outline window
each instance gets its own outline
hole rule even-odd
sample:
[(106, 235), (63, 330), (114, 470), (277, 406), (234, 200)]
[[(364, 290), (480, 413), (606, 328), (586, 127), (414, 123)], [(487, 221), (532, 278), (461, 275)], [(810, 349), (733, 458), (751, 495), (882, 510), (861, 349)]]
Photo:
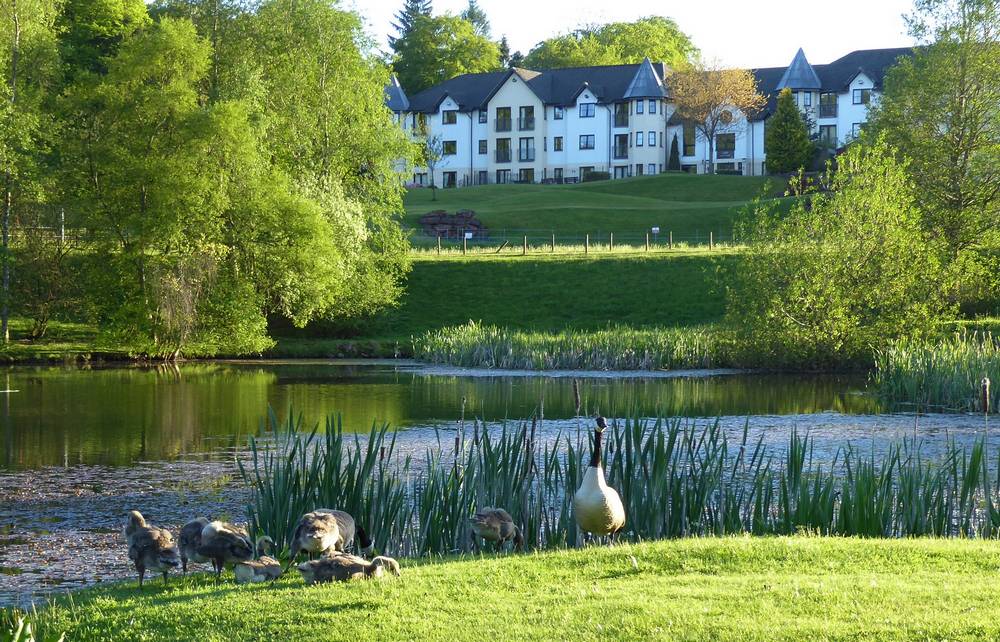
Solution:
[(481, 124), (487, 123), (487, 113), (484, 109), (479, 112), (478, 122)]
[(562, 120), (564, 117), (564, 108), (559, 106), (553, 108), (553, 116), (554, 120)]
[(635, 132), (635, 147), (642, 147), (644, 143), (644, 136), (643, 132)]
[(579, 149), (584, 150), (591, 150), (595, 149), (595, 135), (591, 134), (585, 135), (580, 135), (579, 140)]
[(480, 155), (484, 155), (488, 153), (488, 141), (484, 139), (480, 139), (478, 142), (478, 152)]
[(871, 95), (871, 89), (853, 89), (853, 96), (852, 100), (853, 104), (858, 105), (862, 104), (867, 105), (870, 103)]
[(629, 122), (629, 108), (628, 103), (616, 103), (614, 110), (614, 125), (616, 128), (627, 127)]
[(652, 163), (651, 163), (647, 165), (647, 175), (655, 175), (657, 172), (656, 168), (656, 164)]
[(427, 115), (423, 113), (418, 113), (420, 114), (415, 114), (414, 128), (418, 133), (422, 133), (426, 132), (427, 128)]
[(554, 168), (553, 172), (553, 176), (554, 178), (557, 182), (561, 182), (563, 179), (563, 169), (561, 168)]
[(821, 143), (825, 145), (835, 147), (837, 144), (837, 125), (823, 125), (819, 127), (819, 138)]
[(683, 127), (683, 156), (694, 156), (696, 153), (696, 132), (694, 124), (685, 124)]
[(585, 180), (589, 173), (594, 171), (594, 166), (581, 166), (580, 169), (580, 176), (581, 180)]
[(563, 137), (558, 136), (553, 138), (553, 151), (558, 152), (563, 151)]
[(648, 113), (651, 114), (656, 114), (657, 112), (657, 101), (653, 99), (649, 99), (649, 104)]
[(499, 163), (509, 163), (511, 160), (511, 138), (498, 138), (496, 141), (495, 160)]
[(635, 175), (638, 176), (643, 176), (644, 174), (643, 170), (644, 166), (641, 164), (636, 164), (635, 169)]
[(534, 138), (519, 138), (519, 151), (518, 158), (519, 162), (533, 162), (535, 158)]
[(623, 159), (628, 157), (629, 138), (629, 134), (616, 134), (614, 137), (613, 158), (618, 159)]
[(425, 186), (427, 183), (427, 173), (414, 173), (414, 183), (421, 186)]
[(484, 170), (478, 171), (478, 184), (483, 185), (488, 184), (488, 172)]
[(693, 174), (697, 174), (697, 165), (693, 164), (681, 164), (681, 171), (685, 173)]
[(724, 134), (718, 134), (716, 137), (716, 157), (719, 159), (732, 159), (735, 155), (735, 133), (728, 133)]
[(812, 92), (805, 92), (803, 95), (803, 106), (808, 107), (812, 107)]
[(519, 130), (524, 131), (529, 131), (534, 130), (535, 126), (534, 110), (533, 106), (521, 106), (519, 109)]
[(636, 101), (635, 106), (635, 113), (638, 114), (643, 114), (644, 112), (644, 101), (640, 99)]
[(858, 138), (861, 134), (864, 123), (852, 123), (851, 136), (852, 140)]
[(451, 171), (443, 172), (443, 182), (445, 188), (452, 188), (456, 187), (457, 183), (457, 172)]
[(837, 111), (838, 98), (836, 93), (830, 92), (825, 92), (820, 94), (820, 101), (819, 118), (833, 118), (837, 117)]
[(453, 140), (449, 141), (447, 140), (442, 142), (442, 156), (449, 156), (457, 154), (457, 142)]
[(596, 103), (582, 103), (579, 105), (578, 114), (579, 118), (594, 118), (596, 111)]
[(445, 125), (451, 125), (457, 123), (457, 110), (446, 110), (442, 112), (442, 123)]
[(522, 183), (534, 183), (534, 168), (523, 168), (519, 170), (518, 180)]
[(628, 166), (615, 166), (613, 170), (613, 175), (615, 179), (620, 179), (628, 177)]
[(499, 107), (496, 109), (495, 126), (495, 130), (498, 132), (504, 132), (511, 131), (511, 107)]
[(510, 182), (511, 170), (509, 169), (501, 169), (496, 171), (496, 184), (506, 184)]
[(647, 142), (648, 146), (655, 147), (656, 145), (656, 131), (649, 131), (647, 137)]

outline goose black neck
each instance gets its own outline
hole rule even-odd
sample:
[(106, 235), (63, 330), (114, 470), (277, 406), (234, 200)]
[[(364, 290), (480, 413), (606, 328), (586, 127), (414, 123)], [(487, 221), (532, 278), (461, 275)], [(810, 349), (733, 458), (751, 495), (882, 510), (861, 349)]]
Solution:
[(360, 543), (362, 550), (367, 549), (372, 545), (372, 541), (362, 527), (359, 524), (357, 527), (357, 533)]
[(590, 466), (594, 468), (599, 468), (601, 465), (601, 454), (603, 430), (595, 430), (594, 444)]

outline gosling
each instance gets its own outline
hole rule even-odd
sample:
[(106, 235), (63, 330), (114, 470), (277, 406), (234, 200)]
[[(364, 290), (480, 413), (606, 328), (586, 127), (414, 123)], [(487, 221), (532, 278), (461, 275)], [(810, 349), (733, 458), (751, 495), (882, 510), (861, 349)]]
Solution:
[(348, 547), (353, 547), (356, 532), (358, 537), (362, 554), (371, 554), (374, 545), (363, 529), (357, 525), (353, 517), (347, 512), (330, 509), (318, 509), (302, 516), (294, 532), (290, 547), (290, 559), (285, 568), (286, 573), (301, 552), (311, 556), (316, 555), (326, 555), (332, 552), (347, 552)]
[(282, 573), (282, 567), (276, 559), (266, 554), (270, 548), (274, 548), (274, 542), (268, 535), (257, 538), (256, 547), (257, 559), (237, 563), (234, 568), (235, 577), (238, 584), (255, 583), (278, 579)]
[(166, 585), (169, 570), (177, 568), (180, 563), (178, 549), (169, 530), (149, 525), (140, 512), (133, 510), (127, 514), (127, 520), (123, 530), (128, 547), (128, 557), (134, 564), (139, 576), (139, 589), (143, 587), (144, 576), (147, 569), (161, 572)]
[(220, 581), (222, 572), (227, 564), (242, 562), (253, 558), (253, 547), (245, 530), (234, 525), (214, 520), (205, 526), (201, 534), (201, 543), (197, 550), (198, 554), (212, 561), (216, 576), (216, 582)]
[(523, 550), (524, 542), (522, 532), (514, 523), (509, 513), (503, 509), (497, 508), (484, 508), (476, 513), (470, 520), (470, 525), (472, 529), (473, 546), (478, 547), (480, 538), (495, 543), (498, 551), (502, 549), (504, 544), (508, 541), (513, 541), (515, 550)]
[(307, 585), (335, 581), (343, 581), (378, 578), (383, 578), (386, 569), (395, 576), (402, 574), (398, 563), (394, 558), (379, 556), (370, 561), (357, 556), (349, 554), (339, 554), (311, 561), (304, 562), (297, 567)]
[(209, 524), (209, 520), (203, 517), (199, 517), (189, 522), (182, 527), (178, 538), (182, 571), (186, 576), (187, 570), (187, 565), (189, 561), (197, 563), (206, 563), (210, 561), (208, 558), (198, 553), (198, 549), (201, 545), (201, 537), (203, 529)]

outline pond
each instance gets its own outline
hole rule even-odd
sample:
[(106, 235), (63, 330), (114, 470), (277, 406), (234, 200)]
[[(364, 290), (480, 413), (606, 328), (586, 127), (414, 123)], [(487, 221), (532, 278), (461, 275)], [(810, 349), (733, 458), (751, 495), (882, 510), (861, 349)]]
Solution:
[[(367, 432), (375, 421), (402, 430), (453, 426), (462, 415), (464, 399), (466, 417), (492, 421), (527, 418), (537, 412), (554, 421), (576, 416), (572, 378), (506, 375), (422, 366), (406, 362), (217, 362), (184, 364), (178, 367), (124, 367), (87, 369), (71, 367), (13, 367), (0, 372), (0, 386), (9, 391), (0, 396), (0, 470), (96, 464), (117, 466), (222, 451), (243, 445), (248, 434), (256, 431), (269, 406), (282, 417), (291, 409), (313, 423), (338, 412), (348, 430)], [(617, 415), (714, 417), (760, 415), (791, 416), (830, 412), (846, 415), (872, 415), (882, 410), (875, 399), (864, 393), (865, 377), (738, 374), (674, 376), (596, 374), (579, 378), (583, 411)]]

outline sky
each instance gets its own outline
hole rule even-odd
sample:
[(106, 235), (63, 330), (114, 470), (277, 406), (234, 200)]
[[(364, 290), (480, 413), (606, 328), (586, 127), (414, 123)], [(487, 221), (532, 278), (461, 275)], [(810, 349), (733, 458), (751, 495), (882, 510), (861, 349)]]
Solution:
[[(724, 0), (661, 0), (655, 3), (644, 0), (478, 0), (490, 19), (494, 38), (506, 35), (513, 51), (519, 50), (526, 54), (538, 41), (590, 24), (632, 20), (649, 15), (660, 15), (673, 19), (709, 60), (717, 60), (728, 66), (749, 68), (787, 65), (801, 46), (811, 63), (824, 64), (857, 49), (910, 46), (914, 43), (906, 33), (902, 15), (911, 11), (913, 0), (836, 0), (828, 2), (804, 2), (800, 0), (766, 0), (759, 2)], [(386, 49), (394, 14), (402, 7), (403, 0), (346, 0), (345, 4), (357, 10), (366, 20), (369, 33)], [(433, 0), (434, 13), (458, 13), (467, 5), (467, 0)]]

